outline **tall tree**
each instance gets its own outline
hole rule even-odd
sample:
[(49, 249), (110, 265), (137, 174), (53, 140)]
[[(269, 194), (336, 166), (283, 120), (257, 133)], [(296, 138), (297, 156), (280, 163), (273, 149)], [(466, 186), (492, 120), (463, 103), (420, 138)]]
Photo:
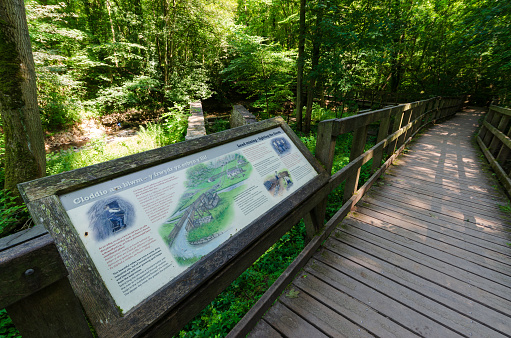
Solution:
[(26, 19), (25, 9), (23, 0), (0, 1), (0, 111), (2, 119), (5, 142), (5, 189), (12, 191), (14, 195), (19, 195), (16, 184), (44, 176), (46, 166), (43, 134), (37, 101), (35, 69)]
[(298, 129), (302, 131), (302, 123), (303, 105), (302, 101), (303, 83), (303, 71), (305, 59), (305, 28), (306, 0), (300, 0), (300, 7), (299, 30), (299, 44), (298, 49), (297, 72), (297, 81), (296, 114), (296, 118)]

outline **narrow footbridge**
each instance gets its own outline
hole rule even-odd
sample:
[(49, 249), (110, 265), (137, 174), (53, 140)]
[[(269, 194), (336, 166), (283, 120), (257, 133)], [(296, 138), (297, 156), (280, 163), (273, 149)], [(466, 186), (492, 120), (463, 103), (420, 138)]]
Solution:
[[(497, 181), (483, 162), (474, 135), (482, 114), (480, 109), (465, 109), (443, 123), (432, 126), (414, 140), (400, 156), (392, 160), (392, 165), (356, 205), (343, 211), (353, 210), (341, 221), (328, 221), (325, 234), (318, 235), (288, 270), (230, 334), (236, 336), (250, 332), (250, 337), (366, 337), (370, 336), (401, 337), (425, 336), (430, 337), (511, 337), (511, 214), (503, 211), (509, 200), (501, 190)], [(499, 137), (506, 143), (510, 138), (489, 130), (492, 126), (483, 128), (478, 139), (484, 150), (506, 161), (501, 153), (506, 147), (493, 141)], [(501, 114), (490, 111), (489, 118), (508, 132), (510, 110), (500, 109)]]
[[(345, 118), (319, 122), (315, 159), (281, 118), (271, 119), (191, 141), (64, 174), (39, 181), (27, 182), (23, 188), (37, 219), (58, 235), (55, 241), (41, 225), (0, 240), (0, 309), (5, 308), (24, 337), (92, 337), (83, 309), (100, 337), (172, 337), (300, 220), (304, 219), (310, 241), (288, 268), (230, 332), (228, 337), (414, 337), (511, 337), (511, 207), (508, 197), (511, 193), (511, 109), (492, 106), (485, 115), (481, 109), (465, 108), (463, 98), (437, 98), (391, 106)], [(254, 226), (241, 232), (126, 313), (116, 305), (101, 279), (78, 242), (58, 198), (59, 193), (119, 177), (152, 165), (182, 158), (182, 153), (192, 153), (244, 137), (274, 130), (281, 127), (313, 165), (318, 174), (301, 188), (253, 222)], [(332, 174), (337, 144), (351, 144), (349, 163)], [(343, 204), (334, 208), (327, 203), (333, 192)], [(326, 222), (327, 207), (338, 211)]]

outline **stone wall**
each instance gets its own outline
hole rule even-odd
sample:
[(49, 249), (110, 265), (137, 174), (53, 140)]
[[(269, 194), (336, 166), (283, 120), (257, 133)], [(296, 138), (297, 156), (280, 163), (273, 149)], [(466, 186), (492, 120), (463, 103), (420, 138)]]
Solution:
[(188, 124), (187, 135), (185, 136), (185, 140), (188, 140), (207, 135), (206, 134), (204, 116), (201, 101), (190, 103), (190, 109), (191, 115), (188, 120)]
[(248, 124), (257, 122), (256, 117), (247, 110), (244, 106), (240, 105), (235, 105), (234, 104), (232, 113), (230, 119), (230, 127), (233, 128)]

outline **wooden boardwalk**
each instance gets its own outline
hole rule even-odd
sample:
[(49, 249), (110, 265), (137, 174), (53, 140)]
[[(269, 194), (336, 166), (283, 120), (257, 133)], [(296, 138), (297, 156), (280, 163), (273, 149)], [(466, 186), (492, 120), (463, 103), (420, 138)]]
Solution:
[(433, 337), (511, 337), (511, 246), (511, 221), (509, 215), (501, 211), (497, 205), (507, 203), (507, 198), (496, 188), (494, 178), (482, 169), (472, 138), (480, 113), (469, 109), (440, 125), (436, 125), (425, 132), (370, 191), (326, 241), (251, 333), (252, 337), (357, 337), (361, 336), (404, 337), (422, 336)]

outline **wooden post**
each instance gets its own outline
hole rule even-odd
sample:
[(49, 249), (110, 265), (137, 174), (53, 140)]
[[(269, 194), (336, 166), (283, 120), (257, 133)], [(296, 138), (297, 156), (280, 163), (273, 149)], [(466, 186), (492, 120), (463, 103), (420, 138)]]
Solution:
[[(384, 139), (389, 135), (388, 130), (389, 132), (390, 120), (390, 110), (389, 113), (387, 117), (383, 118), (380, 122), (380, 124), (376, 143), (378, 143)], [(373, 159), (372, 167), (371, 171), (373, 172), (377, 170), (380, 166), (383, 157), (383, 153), (384, 149), (383, 148), (375, 152)]]
[(93, 337), (86, 320), (79, 301), (74, 294), (70, 284), (67, 278), (63, 278), (56, 282), (16, 303), (5, 308), (22, 336), (31, 337)]
[[(350, 162), (355, 159), (363, 153), (366, 141), (367, 135), (367, 125), (357, 128), (354, 133), (350, 155)], [(358, 182), (361, 168), (358, 168), (355, 174), (347, 178), (344, 189), (344, 201), (348, 201), (356, 191), (358, 187)]]
[[(334, 157), (336, 138), (336, 134), (334, 130), (336, 124), (335, 120), (328, 120), (326, 121), (321, 121), (318, 126), (318, 134), (315, 152), (315, 156), (323, 165), (328, 175), (331, 175)], [(304, 219), (304, 221), (306, 226), (307, 236), (309, 240), (322, 228), (325, 218), (327, 198), (324, 198)]]
[(92, 337), (89, 327), (82, 311), (81, 305), (74, 293), (67, 278), (68, 273), (65, 266), (51, 237), (42, 226), (39, 225), (25, 231), (0, 239), (0, 308), (5, 308), (22, 335), (28, 337)]
[[(498, 154), (499, 147), (498, 146), (503, 143), (495, 136), (493, 136), (490, 142), (490, 144), (488, 148), (491, 153), (494, 154)], [(500, 131), (504, 131), (504, 129), (507, 125), (509, 122), (510, 117), (508, 116), (498, 114), (500, 115), (500, 121), (498, 124), (497, 129)]]

